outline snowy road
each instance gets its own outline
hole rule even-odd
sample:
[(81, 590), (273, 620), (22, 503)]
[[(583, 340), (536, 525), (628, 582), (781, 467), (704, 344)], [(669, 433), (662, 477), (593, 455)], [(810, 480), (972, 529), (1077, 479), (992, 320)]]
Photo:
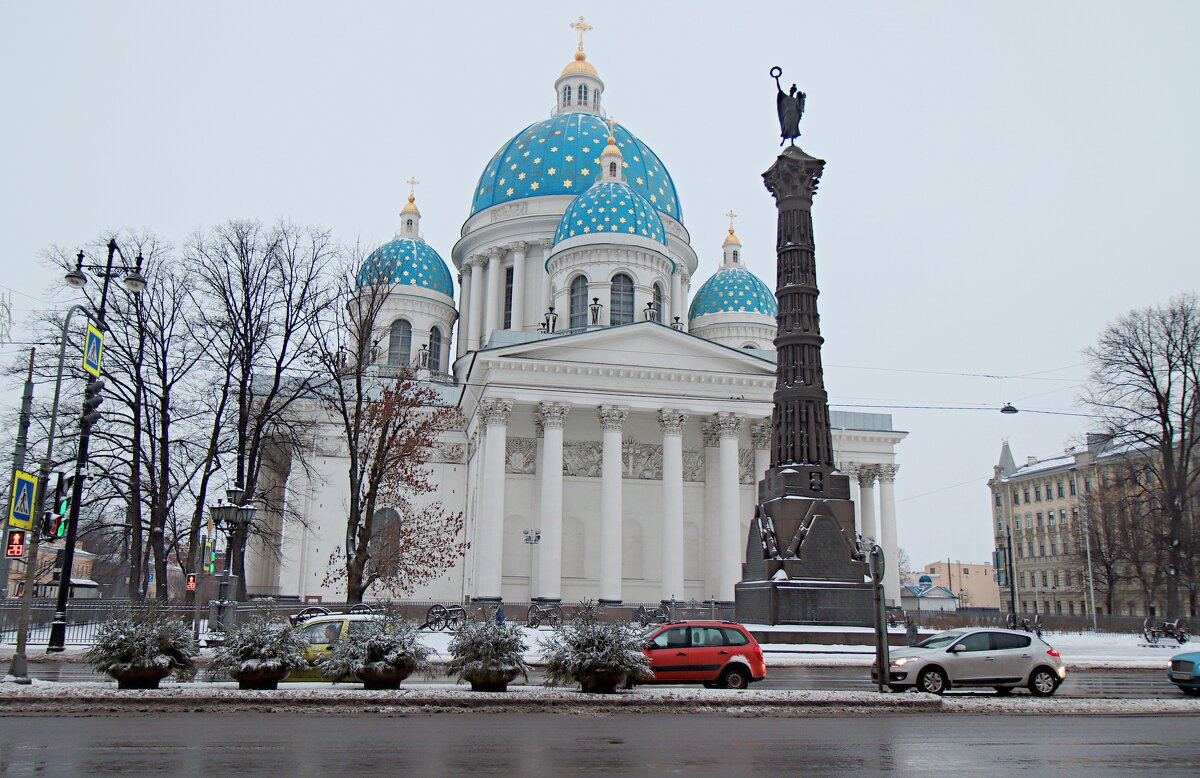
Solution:
[(662, 715), (569, 716), (536, 713), (499, 716), (484, 714), (380, 716), (342, 718), (283, 714), (188, 715), (162, 714), (95, 717), (9, 717), (0, 719), (0, 757), (5, 775), (145, 775), (507, 775), (536, 776), (594, 774), (639, 775), (917, 774), (992, 775), (1011, 773), (1045, 775), (1194, 775), (1199, 749), (1193, 744), (1200, 717), (1044, 717), (971, 715), (953, 718), (920, 715), (793, 718)]

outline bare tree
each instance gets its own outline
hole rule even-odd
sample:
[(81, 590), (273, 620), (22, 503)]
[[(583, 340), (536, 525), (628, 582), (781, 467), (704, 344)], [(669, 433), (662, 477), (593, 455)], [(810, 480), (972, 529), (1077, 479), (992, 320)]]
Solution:
[(1083, 521), (1076, 522), (1075, 527), (1079, 563), (1078, 570), (1080, 580), (1086, 582), (1088, 573), (1087, 560), (1088, 550), (1086, 544), (1091, 543), (1091, 575), (1094, 589), (1104, 595), (1107, 614), (1114, 615), (1115, 598), (1119, 584), (1123, 581), (1122, 569), (1126, 559), (1122, 535), (1125, 507), (1123, 501), (1115, 496), (1106, 499), (1104, 489), (1081, 498), (1081, 508), (1086, 513), (1088, 531), (1085, 536)]
[(1165, 305), (1131, 311), (1103, 330), (1096, 346), (1085, 351), (1092, 368), (1085, 401), (1102, 420), (1107, 434), (1130, 448), (1129, 458), (1137, 458), (1148, 475), (1149, 493), (1165, 520), (1166, 531), (1159, 541), (1166, 549), (1166, 619), (1179, 616), (1179, 574), (1182, 570), (1185, 518), (1191, 515), (1191, 500), (1197, 481), (1196, 438), (1200, 425), (1200, 304), (1193, 293), (1174, 298)]
[[(197, 271), (206, 326), (217, 335), (216, 348), (228, 355), (231, 368), (229, 419), (233, 438), (234, 482), (270, 511), (283, 510), (279, 493), (260, 494), (259, 483), (265, 457), (270, 449), (295, 450), (303, 437), (292, 406), (311, 391), (313, 376), (308, 363), (316, 338), (318, 318), (331, 299), (325, 288), (326, 267), (338, 252), (327, 232), (281, 222), (268, 229), (254, 221), (234, 221), (192, 237), (185, 254)], [(242, 528), (232, 537), (239, 599), (246, 597), (245, 554), (249, 528)]]
[(349, 491), (344, 549), (336, 549), (331, 556), (327, 585), (344, 580), (348, 601), (357, 602), (376, 583), (393, 594), (405, 593), (448, 570), (468, 547), (462, 536), (463, 514), (447, 512), (440, 501), (425, 501), (421, 498), (433, 490), (426, 464), (440, 434), (462, 423), (457, 409), (443, 404), (437, 391), (419, 377), (411, 365), (380, 365), (377, 358), (379, 321), (390, 287), (357, 283), (358, 251), (342, 271), (338, 286), (340, 305), (328, 309), (317, 354), (326, 377), (317, 390), (327, 411), (337, 422), (347, 451)]

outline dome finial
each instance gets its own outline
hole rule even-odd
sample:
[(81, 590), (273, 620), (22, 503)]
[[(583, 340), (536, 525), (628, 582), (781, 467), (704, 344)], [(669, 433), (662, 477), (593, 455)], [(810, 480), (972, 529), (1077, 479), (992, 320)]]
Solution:
[(624, 181), (623, 169), (626, 165), (621, 152), (616, 144), (615, 135), (615, 118), (610, 116), (606, 119), (609, 129), (607, 144), (601, 154), (600, 160), (601, 168), (601, 181), (613, 180)]
[(736, 236), (734, 226), (734, 220), (738, 215), (731, 209), (725, 215), (729, 220), (728, 234), (723, 242), (722, 247), (725, 252), (724, 261), (726, 265), (739, 263), (739, 253), (737, 250), (741, 245), (740, 239)]
[(419, 226), (420, 212), (415, 203), (415, 186), (419, 184), (415, 177), (411, 177), (405, 183), (409, 184), (410, 190), (407, 201), (401, 209), (402, 225), (399, 235), (419, 237)]

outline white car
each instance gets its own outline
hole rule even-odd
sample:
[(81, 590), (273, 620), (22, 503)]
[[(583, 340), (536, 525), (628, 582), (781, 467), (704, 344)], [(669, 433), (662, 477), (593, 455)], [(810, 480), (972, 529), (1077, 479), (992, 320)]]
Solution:
[[(920, 691), (940, 695), (954, 686), (992, 687), (1000, 694), (1006, 694), (1020, 686), (1025, 686), (1036, 696), (1048, 697), (1054, 694), (1065, 678), (1066, 670), (1058, 651), (1033, 634), (1021, 631), (993, 628), (962, 628), (942, 632), (927, 638), (916, 646), (892, 649), (887, 684), (894, 692), (916, 687)], [(872, 680), (879, 678), (877, 665), (872, 666)]]

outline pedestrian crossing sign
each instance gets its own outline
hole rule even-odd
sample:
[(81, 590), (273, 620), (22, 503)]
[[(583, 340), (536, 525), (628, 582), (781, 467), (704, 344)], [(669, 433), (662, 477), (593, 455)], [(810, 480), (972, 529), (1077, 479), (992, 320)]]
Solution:
[(10, 510), (8, 519), (10, 527), (26, 529), (31, 529), (38, 481), (37, 477), (16, 469), (12, 482)]
[(89, 321), (86, 332), (83, 365), (84, 369), (89, 373), (98, 378), (101, 374), (101, 363), (103, 348), (103, 333)]

